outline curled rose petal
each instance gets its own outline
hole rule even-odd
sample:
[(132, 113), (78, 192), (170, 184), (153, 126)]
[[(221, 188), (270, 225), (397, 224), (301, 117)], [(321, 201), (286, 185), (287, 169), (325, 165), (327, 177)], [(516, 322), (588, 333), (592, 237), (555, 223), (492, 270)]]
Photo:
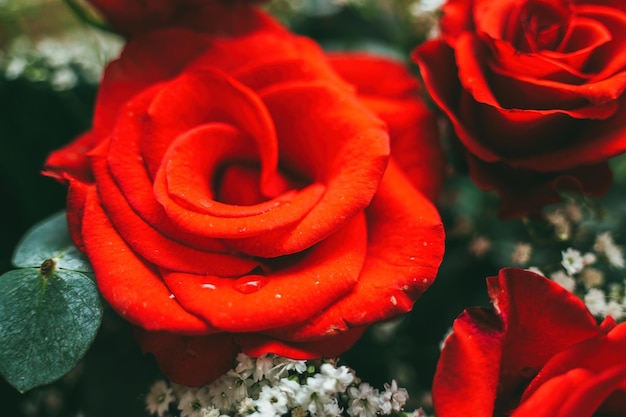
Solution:
[(563, 350), (580, 342), (603, 334), (602, 330), (580, 300), (557, 284), (528, 271), (516, 269), (502, 269), (497, 277), (489, 278), (487, 282), (489, 293), (493, 303), (493, 310), (474, 308), (468, 309), (455, 320), (452, 334), (447, 338), (438, 364), (433, 386), (434, 407), (438, 417), (454, 416), (463, 411), (478, 417), (506, 414), (519, 404), (521, 391), (537, 374), (550, 358)]

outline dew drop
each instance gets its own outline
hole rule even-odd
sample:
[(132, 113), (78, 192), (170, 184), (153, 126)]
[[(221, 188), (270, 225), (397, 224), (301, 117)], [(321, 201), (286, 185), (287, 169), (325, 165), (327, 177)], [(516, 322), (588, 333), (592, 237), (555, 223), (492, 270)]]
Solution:
[(249, 275), (238, 279), (233, 283), (233, 287), (239, 292), (243, 294), (249, 294), (257, 292), (267, 283), (268, 279), (265, 277), (258, 275)]
[(282, 298), (282, 295), (280, 294), (275, 294), (275, 298), (278, 299)]
[(174, 294), (170, 294), (169, 297), (171, 299), (175, 299), (175, 295)]
[(396, 306), (397, 304), (397, 300), (395, 296), (391, 296), (390, 300), (392, 305)]
[(217, 287), (213, 284), (207, 283), (201, 285), (202, 288), (207, 289), (215, 290), (216, 288)]

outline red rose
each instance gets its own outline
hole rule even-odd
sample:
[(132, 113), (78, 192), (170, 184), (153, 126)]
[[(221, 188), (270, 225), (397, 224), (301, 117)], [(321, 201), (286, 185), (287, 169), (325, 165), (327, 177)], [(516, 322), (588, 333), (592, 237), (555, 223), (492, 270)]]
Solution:
[(256, 25), (255, 19), (259, 19), (259, 14), (249, 4), (260, 3), (266, 0), (88, 0), (93, 6), (105, 19), (108, 24), (118, 32), (128, 36), (142, 33), (151, 30), (175, 26), (180, 26), (199, 31), (211, 31), (212, 33), (231, 32), (234, 26), (247, 30)]
[(502, 198), (501, 215), (519, 216), (538, 211), (545, 205), (559, 200), (558, 189), (574, 189), (595, 196), (604, 195), (613, 180), (606, 159), (626, 151), (626, 105), (623, 92), (626, 85), (626, 60), (623, 51), (626, 44), (626, 3), (613, 0), (450, 0), (444, 5), (441, 26), (442, 39), (426, 42), (414, 51), (413, 58), (419, 65), (425, 84), (433, 99), (449, 117), (457, 135), (467, 151), (470, 173), (480, 188), (497, 190)]
[(436, 415), (442, 417), (465, 415), (476, 417), (549, 417), (626, 416), (626, 367), (623, 359), (626, 349), (626, 324), (616, 325), (610, 317), (600, 327), (579, 299), (552, 281), (528, 271), (516, 269), (503, 269), (498, 276), (486, 280), (494, 309), (471, 308), (464, 311), (454, 323), (453, 332), (446, 340), (437, 368), (433, 386), (433, 398)]
[[(415, 184), (434, 196), (434, 186), (441, 183), (440, 151), (432, 135), (432, 119), (422, 114), (423, 127), (414, 121), (410, 133), (403, 117), (386, 111), (396, 103), (405, 102), (411, 115), (420, 114), (416, 86), (399, 64), (376, 58), (342, 56), (334, 61), (345, 77), (380, 76), (379, 69), (385, 67), (401, 78), (360, 101), (353, 86), (339, 77), (315, 43), (273, 26), (241, 37), (219, 38), (178, 28), (136, 36), (128, 43), (120, 59), (109, 65), (101, 85), (92, 130), (67, 147), (52, 154), (47, 161), (48, 174), (69, 182), (68, 219), (73, 240), (88, 254), (102, 295), (118, 313), (142, 329), (137, 333), (144, 350), (154, 353), (165, 373), (175, 381), (188, 385), (206, 384), (231, 367), (233, 357), (240, 351), (255, 356), (270, 352), (295, 358), (334, 356), (346, 350), (370, 324), (408, 311), (434, 278), (443, 253), (443, 231), (437, 211)], [(411, 150), (403, 138), (391, 139), (406, 155), (390, 155), (389, 131), (413, 137)]]

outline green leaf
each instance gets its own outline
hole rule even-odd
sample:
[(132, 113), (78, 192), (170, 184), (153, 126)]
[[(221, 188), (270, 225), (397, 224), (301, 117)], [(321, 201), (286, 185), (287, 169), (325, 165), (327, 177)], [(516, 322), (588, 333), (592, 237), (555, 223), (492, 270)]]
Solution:
[(12, 260), (13, 264), (17, 267), (38, 267), (47, 259), (54, 259), (57, 268), (75, 271), (86, 272), (92, 272), (92, 269), (87, 259), (74, 245), (69, 235), (67, 222), (65, 212), (62, 211), (46, 219), (32, 227), (24, 236), (17, 247)]
[(0, 277), (0, 372), (8, 382), (21, 392), (52, 382), (72, 370), (85, 353), (95, 337), (102, 318), (103, 308), (95, 283), (84, 274), (75, 271), (57, 270), (53, 267), (47, 276), (42, 275), (40, 269), (30, 268), (10, 271)]

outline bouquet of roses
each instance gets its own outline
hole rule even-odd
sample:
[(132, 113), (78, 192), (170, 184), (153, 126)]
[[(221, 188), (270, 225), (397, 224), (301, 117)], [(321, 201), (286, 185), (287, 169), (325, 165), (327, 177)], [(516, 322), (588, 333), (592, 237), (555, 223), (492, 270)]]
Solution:
[[(10, 413), (28, 416), (147, 415), (193, 417), (352, 416), (626, 416), (626, 327), (626, 279), (620, 239), (623, 230), (626, 165), (618, 156), (626, 151), (626, 4), (616, 0), (448, 0), (438, 8), (419, 1), (88, 0), (65, 1), (82, 21), (99, 30), (97, 51), (112, 50), (102, 73), (70, 53), (67, 44), (5, 42), (0, 64), (5, 101), (0, 132), (9, 141), (54, 133), (42, 121), (15, 122), (39, 101), (46, 114), (82, 115), (74, 129), (42, 142), (43, 174), (62, 183), (63, 203), (42, 205), (48, 212), (65, 208), (28, 230), (10, 258), (15, 268), (0, 277), (0, 373), (5, 378)], [(56, 201), (42, 191), (34, 196), (37, 203)], [(8, 103), (28, 103), (22, 114)], [(6, 160), (7, 172), (18, 172), (14, 161)], [(71, 110), (53, 108), (72, 101)], [(49, 177), (41, 189), (54, 188)]]

